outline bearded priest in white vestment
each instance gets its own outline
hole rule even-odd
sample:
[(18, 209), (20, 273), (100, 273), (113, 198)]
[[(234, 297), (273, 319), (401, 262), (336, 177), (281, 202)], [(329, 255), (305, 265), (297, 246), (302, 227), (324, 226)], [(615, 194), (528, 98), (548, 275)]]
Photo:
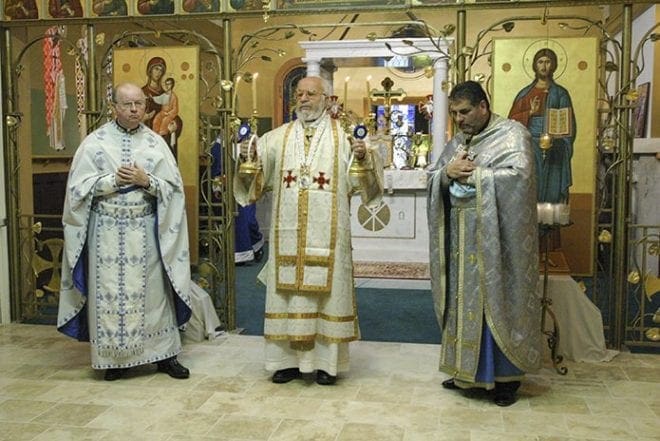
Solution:
[[(296, 91), (296, 120), (264, 134), (257, 143), (257, 151), (250, 150), (247, 142), (242, 145), (239, 162), (258, 161), (260, 168), (256, 174), (238, 173), (235, 177), (235, 198), (241, 206), (255, 201), (267, 190), (273, 190), (269, 259), (258, 278), (267, 285), (264, 332), (266, 343), (266, 369), (274, 372), (272, 379), (273, 383), (285, 383), (316, 371), (316, 382), (325, 385), (335, 384), (338, 373), (348, 370), (349, 360), (348, 342), (359, 339), (359, 334), (353, 276), (349, 201), (353, 189), (358, 189), (364, 204), (378, 204), (382, 195), (382, 164), (376, 152), (369, 149), (361, 139), (355, 139), (343, 131), (339, 121), (331, 118), (327, 111), (328, 86), (320, 77), (309, 77), (299, 80)], [(351, 182), (348, 172), (352, 156), (363, 172)]]
[(116, 119), (104, 125), (87, 136), (76, 151), (68, 178), (63, 216), (64, 238), (65, 242), (58, 319), (58, 330), (81, 341), (90, 341), (93, 369), (105, 369), (105, 380), (111, 381), (120, 379), (128, 368), (149, 363), (157, 363), (157, 370), (176, 378), (188, 378), (190, 372), (177, 361), (177, 355), (182, 349), (178, 328), (188, 321), (191, 314), (190, 291), (190, 269), (183, 183), (173, 155), (163, 138), (142, 124), (147, 99), (138, 86), (127, 83), (118, 86), (112, 93)]

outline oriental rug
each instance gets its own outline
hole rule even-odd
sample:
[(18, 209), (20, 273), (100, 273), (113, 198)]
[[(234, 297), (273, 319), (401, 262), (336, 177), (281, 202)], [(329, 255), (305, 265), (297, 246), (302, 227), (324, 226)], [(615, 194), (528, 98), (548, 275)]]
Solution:
[(428, 280), (430, 276), (429, 264), (422, 262), (386, 262), (354, 261), (354, 277), (359, 278), (373, 278), (396, 279), (415, 279)]

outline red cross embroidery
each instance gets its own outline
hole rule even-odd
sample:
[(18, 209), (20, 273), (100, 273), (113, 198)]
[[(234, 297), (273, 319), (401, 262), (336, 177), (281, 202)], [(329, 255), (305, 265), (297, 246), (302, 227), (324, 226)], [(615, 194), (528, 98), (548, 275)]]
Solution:
[(319, 172), (319, 176), (318, 177), (314, 177), (313, 180), (316, 183), (318, 183), (318, 188), (322, 190), (324, 189), (324, 185), (330, 185), (330, 178), (326, 178), (324, 172)]
[(287, 173), (287, 177), (286, 175), (283, 179), (283, 182), (285, 182), (287, 188), (290, 188), (292, 182), (296, 181), (297, 177), (292, 175), (292, 170), (288, 170)]

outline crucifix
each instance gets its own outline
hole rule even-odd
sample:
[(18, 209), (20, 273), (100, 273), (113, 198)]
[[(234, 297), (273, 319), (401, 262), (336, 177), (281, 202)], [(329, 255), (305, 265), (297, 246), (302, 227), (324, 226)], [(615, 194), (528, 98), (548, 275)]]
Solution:
[[(384, 130), (386, 135), (390, 135), (391, 119), (391, 107), (393, 99), (400, 102), (407, 96), (404, 90), (400, 88), (393, 90), (394, 83), (388, 76), (380, 83), (383, 88), (382, 90), (374, 89), (370, 89), (368, 99), (372, 102), (376, 102), (382, 100), (384, 108), (385, 127)], [(388, 149), (387, 168), (394, 168), (393, 159), (393, 143), (390, 141)]]

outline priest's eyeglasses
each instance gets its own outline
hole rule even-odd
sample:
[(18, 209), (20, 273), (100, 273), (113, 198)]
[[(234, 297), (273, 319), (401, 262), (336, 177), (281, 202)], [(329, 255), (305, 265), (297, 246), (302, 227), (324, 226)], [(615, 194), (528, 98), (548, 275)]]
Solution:
[(124, 110), (126, 110), (130, 109), (134, 107), (138, 109), (144, 108), (146, 105), (146, 101), (139, 100), (139, 101), (122, 102), (116, 103), (115, 102), (116, 106)]
[(323, 93), (315, 90), (297, 90), (295, 94), (296, 99), (301, 99), (305, 94), (310, 99), (314, 99), (320, 95), (324, 95)]

